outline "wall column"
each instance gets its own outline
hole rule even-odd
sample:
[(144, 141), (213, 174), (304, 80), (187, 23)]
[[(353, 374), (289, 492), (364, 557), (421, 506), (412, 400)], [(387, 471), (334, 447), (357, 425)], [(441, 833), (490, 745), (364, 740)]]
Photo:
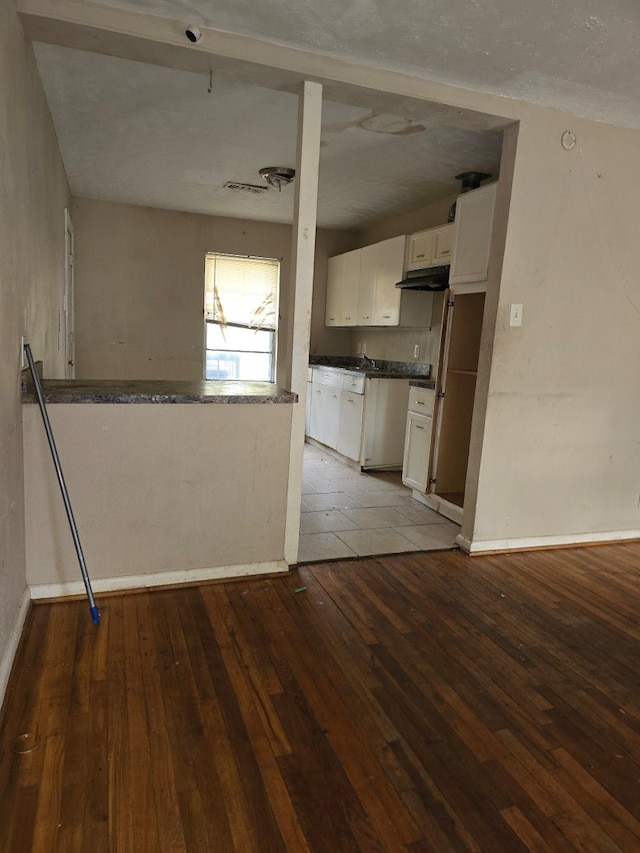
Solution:
[(294, 405), (291, 435), (284, 557), (289, 565), (296, 564), (298, 557), (298, 547), (306, 400), (306, 392), (310, 337), (317, 208), (318, 180), (322, 106), (322, 85), (305, 80), (299, 96), (298, 133), (292, 249), (290, 321), (290, 373), (288, 385), (298, 396), (298, 403)]

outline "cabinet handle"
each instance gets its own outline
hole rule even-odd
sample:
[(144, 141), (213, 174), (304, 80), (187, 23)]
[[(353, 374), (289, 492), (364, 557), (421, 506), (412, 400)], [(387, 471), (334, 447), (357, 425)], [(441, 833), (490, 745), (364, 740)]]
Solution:
[(417, 405), (423, 405), (424, 407), (425, 403), (424, 401), (416, 401), (417, 403)]
[(442, 250), (440, 254), (444, 256), (444, 255), (448, 255), (450, 254), (450, 250)]
[(370, 315), (365, 315), (364, 314), (363, 319), (369, 319), (370, 317)]
[(415, 428), (417, 429), (424, 430), (425, 428), (424, 426), (415, 424)]
[(388, 314), (382, 315), (382, 318), (385, 319), (389, 319), (390, 317), (390, 315)]
[(347, 320), (350, 320), (351, 318), (352, 317), (348, 316), (344, 318)]
[(417, 258), (421, 258), (425, 257), (425, 253), (421, 253), (414, 256)]
[(351, 399), (347, 399), (347, 402), (351, 404), (356, 404), (353, 402), (355, 401)]

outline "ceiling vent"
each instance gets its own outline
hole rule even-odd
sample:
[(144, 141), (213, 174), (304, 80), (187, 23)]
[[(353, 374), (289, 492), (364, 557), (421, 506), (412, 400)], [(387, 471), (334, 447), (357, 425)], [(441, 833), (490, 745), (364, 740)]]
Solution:
[(224, 188), (229, 189), (235, 192), (254, 194), (260, 194), (268, 191), (268, 187), (259, 185), (254, 185), (230, 181), (226, 181)]

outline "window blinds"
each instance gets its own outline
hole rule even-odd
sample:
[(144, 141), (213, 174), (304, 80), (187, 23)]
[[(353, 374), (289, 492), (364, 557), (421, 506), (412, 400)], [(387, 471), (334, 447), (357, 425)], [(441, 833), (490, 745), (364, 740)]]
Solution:
[(270, 259), (214, 254), (206, 254), (205, 263), (205, 318), (219, 323), (223, 327), (229, 324), (240, 325), (255, 329), (274, 330), (277, 325), (277, 305), (280, 263), (279, 259)]

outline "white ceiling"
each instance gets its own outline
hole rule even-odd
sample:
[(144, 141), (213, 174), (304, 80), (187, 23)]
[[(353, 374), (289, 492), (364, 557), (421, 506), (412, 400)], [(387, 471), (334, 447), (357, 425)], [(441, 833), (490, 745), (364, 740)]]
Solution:
[[(209, 214), (289, 223), (293, 212), (293, 188), (256, 195), (239, 193), (223, 188), (227, 180), (267, 186), (257, 171), (263, 166), (296, 166), (297, 95), (217, 78), (210, 94), (207, 76), (45, 44), (35, 44), (37, 61), (54, 121), (73, 195)], [(453, 177), (468, 168), (498, 174), (501, 135), (452, 128), (333, 102), (324, 101), (318, 217), (319, 226), (356, 230), (388, 215), (417, 208), (430, 201), (451, 195), (461, 186)]]
[[(187, 24), (206, 26), (473, 88), (549, 105), (600, 120), (640, 127), (640, 102), (636, 73), (640, 4), (632, 0), (613, 0), (604, 8), (593, 0), (492, 0), (491, 4), (473, 0), (336, 0), (284, 2), (277, 0), (104, 0), (99, 5), (158, 15)], [(47, 44), (35, 44), (36, 56), (74, 195), (206, 213), (290, 222), (293, 202), (292, 188), (247, 197), (222, 188), (226, 180), (260, 184), (259, 167), (271, 165), (294, 166), (297, 98), (286, 91), (246, 84), (228, 75), (217, 75), (210, 95), (206, 76)], [(459, 187), (453, 176), (467, 168), (498, 173), (500, 134), (449, 125), (446, 114), (433, 115), (433, 105), (388, 100), (382, 112), (374, 102), (356, 99), (347, 104), (324, 101), (318, 222), (321, 226), (357, 229), (377, 220), (452, 194)]]

